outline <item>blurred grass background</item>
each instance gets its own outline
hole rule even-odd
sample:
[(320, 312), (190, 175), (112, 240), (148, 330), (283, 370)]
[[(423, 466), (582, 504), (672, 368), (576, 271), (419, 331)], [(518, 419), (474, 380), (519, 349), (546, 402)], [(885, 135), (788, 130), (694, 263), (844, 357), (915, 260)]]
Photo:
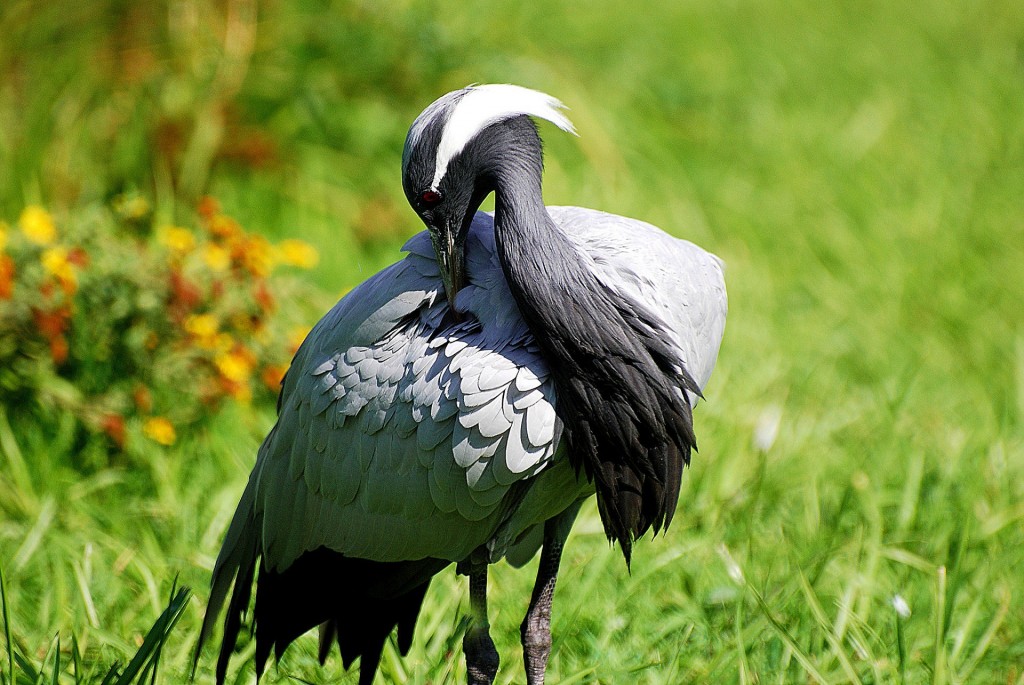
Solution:
[[(643, 219), (709, 248), (727, 261), (731, 319), (718, 368), (696, 417), (701, 450), (684, 479), (679, 515), (667, 536), (637, 545), (631, 576), (603, 539), (595, 508), (586, 508), (566, 552), (554, 611), (552, 683), (802, 682), (1024, 683), (1024, 153), (1024, 6), (1017, 2), (787, 2), (536, 3), (434, 2), (40, 2), (7, 0), (0, 7), (0, 217), (12, 223), (26, 204), (42, 204), (65, 222), (127, 191), (143, 194), (166, 221), (188, 221), (200, 196), (213, 194), (243, 225), (273, 238), (302, 237), (322, 251), (315, 284), (335, 295), (398, 258), (401, 242), (420, 227), (401, 196), (400, 151), (409, 122), (434, 97), (471, 82), (513, 82), (550, 92), (569, 104), (579, 139), (546, 128), (548, 203), (585, 205)], [(81, 474), (68, 447), (41, 432), (0, 428), (0, 554), (13, 636), (41, 659), (56, 632), (75, 635), (88, 663), (128, 659), (163, 608), (175, 574), (198, 591), (164, 648), (161, 679), (180, 683), (188, 672), (214, 556), (273, 412), (235, 405), (204, 430), (137, 462)], [(434, 582), (409, 659), (386, 652), (379, 682), (442, 683), (463, 681), (456, 610), (466, 604), (464, 586), (451, 574)], [(517, 632), (534, 573), (499, 567), (492, 576), (492, 623), (503, 662), (499, 683), (522, 681)], [(356, 680), (334, 660), (321, 672), (309, 638), (295, 645), (265, 682)], [(212, 654), (201, 659), (197, 682), (212, 682)]]

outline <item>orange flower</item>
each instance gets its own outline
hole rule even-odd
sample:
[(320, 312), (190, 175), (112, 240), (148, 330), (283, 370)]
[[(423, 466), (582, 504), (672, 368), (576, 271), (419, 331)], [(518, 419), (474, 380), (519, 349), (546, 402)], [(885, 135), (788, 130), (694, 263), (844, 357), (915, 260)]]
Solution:
[(145, 386), (140, 384), (135, 387), (133, 391), (133, 400), (137, 408), (144, 413), (148, 413), (152, 407), (152, 396), (150, 390)]
[(215, 198), (208, 196), (204, 196), (199, 202), (197, 209), (198, 214), (205, 220), (209, 221), (212, 217), (218, 213), (220, 208), (219, 203)]
[(56, 240), (56, 227), (51, 215), (42, 207), (37, 205), (28, 205), (22, 212), (19, 218), (19, 227), (26, 238), (39, 245), (50, 245)]
[(265, 277), (269, 275), (273, 267), (273, 255), (270, 242), (261, 236), (250, 236), (246, 239), (237, 241), (231, 255), (236, 258), (249, 273), (257, 277)]
[(265, 281), (261, 279), (253, 286), (253, 297), (256, 302), (264, 312), (272, 312), (276, 304), (273, 296)]
[(261, 379), (267, 388), (275, 392), (280, 390), (283, 379), (288, 367), (285, 365), (268, 365), (261, 371)]
[(126, 434), (124, 417), (115, 413), (103, 415), (100, 421), (100, 429), (119, 447), (124, 447)]
[(67, 359), (69, 352), (69, 346), (66, 338), (61, 334), (50, 339), (50, 346), (51, 358), (58, 367), (63, 364)]
[(170, 272), (170, 287), (172, 298), (172, 303), (176, 304), (186, 311), (190, 310), (198, 304), (202, 299), (202, 293), (198, 286), (188, 279), (180, 270), (175, 269)]
[(63, 335), (67, 328), (70, 318), (70, 308), (63, 307), (58, 309), (49, 311), (45, 311), (37, 309), (33, 309), (33, 320), (37, 330), (42, 333), (44, 337), (51, 340)]
[(14, 280), (16, 273), (15, 262), (8, 255), (0, 254), (0, 300), (9, 299), (13, 296)]
[(221, 377), (219, 380), (223, 391), (234, 399), (247, 404), (252, 398), (252, 391), (248, 380), (237, 382)]
[(73, 265), (80, 268), (84, 268), (88, 266), (90, 261), (88, 253), (82, 247), (74, 247), (68, 253), (68, 261)]
[(176, 439), (176, 432), (174, 426), (166, 417), (150, 417), (143, 423), (143, 433), (148, 437), (158, 443), (165, 446), (169, 446), (175, 443)]
[(214, 237), (222, 241), (230, 242), (239, 238), (244, 235), (244, 232), (239, 224), (235, 220), (228, 216), (221, 214), (216, 214), (208, 219), (208, 230)]

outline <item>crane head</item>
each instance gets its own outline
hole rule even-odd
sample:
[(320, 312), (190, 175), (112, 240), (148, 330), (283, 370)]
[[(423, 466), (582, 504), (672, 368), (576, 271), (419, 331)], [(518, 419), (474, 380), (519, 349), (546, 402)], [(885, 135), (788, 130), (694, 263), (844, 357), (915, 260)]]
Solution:
[[(497, 188), (504, 163), (519, 159), (533, 163), (539, 184), (541, 167), (540, 141), (528, 116), (545, 119), (574, 134), (574, 127), (561, 111), (564, 106), (555, 98), (540, 92), (512, 85), (476, 85), (448, 93), (430, 104), (415, 120), (408, 134), (403, 153), (403, 186), (408, 200), (429, 231), (449, 304), (455, 312), (455, 296), (465, 282), (465, 243), (473, 217), (486, 196)], [(519, 120), (521, 125), (504, 125)]]

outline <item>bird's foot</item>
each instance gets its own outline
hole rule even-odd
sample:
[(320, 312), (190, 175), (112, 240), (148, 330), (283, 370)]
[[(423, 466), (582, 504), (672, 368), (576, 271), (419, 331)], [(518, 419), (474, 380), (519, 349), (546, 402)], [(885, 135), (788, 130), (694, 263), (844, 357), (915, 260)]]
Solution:
[(468, 680), (469, 685), (491, 685), (495, 678), (499, 664), (499, 655), (486, 627), (470, 627), (463, 640), (463, 649), (466, 657)]

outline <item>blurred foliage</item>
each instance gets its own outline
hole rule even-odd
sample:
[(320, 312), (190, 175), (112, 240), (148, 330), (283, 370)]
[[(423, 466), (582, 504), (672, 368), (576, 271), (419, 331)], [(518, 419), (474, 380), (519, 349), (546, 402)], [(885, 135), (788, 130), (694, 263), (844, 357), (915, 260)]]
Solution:
[(117, 196), (111, 209), (73, 215), (66, 230), (42, 207), (30, 205), (21, 212), (15, 227), (0, 223), (0, 405), (8, 407), (7, 418), (22, 427), (26, 421), (40, 424), (74, 446), (80, 466), (105, 466), (108, 453), (123, 451), (139, 433), (162, 445), (174, 444), (177, 430), (209, 418), (225, 399), (273, 401), (290, 358), (306, 331), (293, 312), (276, 312), (279, 295), (309, 294), (299, 282), (272, 275), (278, 266), (313, 267), (317, 256), (312, 246), (292, 239), (276, 244), (245, 231), (208, 197), (199, 206), (199, 230), (175, 226), (154, 227), (148, 202), (140, 196)]
[[(254, 174), (280, 180), (282, 169), (302, 164), (310, 146), (330, 146), (342, 168), (361, 170), (360, 186), (378, 186), (376, 195), (390, 199), (393, 171), (378, 162), (381, 157), (397, 158), (405, 128), (417, 104), (436, 93), (440, 74), (457, 61), (429, 20), (428, 7), (399, 11), (387, 4), (365, 3), (310, 4), (268, 3), (258, 8), (253, 0), (230, 0), (223, 5), (186, 2), (137, 3), (109, 0), (83, 5), (60, 2), (43, 7), (32, 1), (5, 2), (0, 29), (20, 39), (0, 46), (0, 122), (0, 205), (9, 211), (27, 200), (45, 198), (60, 207), (86, 203), (139, 187), (158, 198), (158, 214), (183, 197), (187, 208), (216, 182), (212, 177), (225, 167), (230, 175)], [(377, 205), (351, 217), (366, 237), (389, 228), (372, 223), (385, 201), (378, 198)], [(339, 21), (319, 22), (323, 11), (331, 11)], [(26, 55), (45, 55), (48, 59), (26, 59)]]

